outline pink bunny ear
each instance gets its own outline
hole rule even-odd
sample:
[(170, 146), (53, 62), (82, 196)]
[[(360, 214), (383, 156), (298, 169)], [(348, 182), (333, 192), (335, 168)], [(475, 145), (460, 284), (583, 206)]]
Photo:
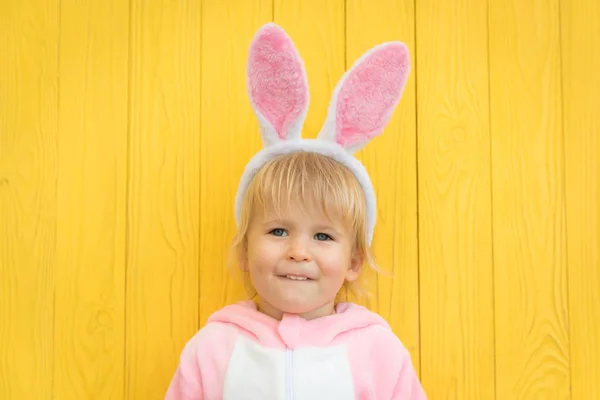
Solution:
[(247, 64), (247, 88), (252, 107), (258, 119), (263, 143), (267, 146), (274, 144), (282, 140), (288, 140), (300, 137), (301, 129), (305, 119), (308, 105), (308, 89), (307, 80), (303, 63), (292, 41), (282, 28), (272, 23), (264, 25), (257, 33), (250, 46), (249, 56)]
[(364, 54), (341, 79), (334, 91), (330, 104), (327, 118), (318, 137), (334, 141), (352, 153), (363, 147), (373, 138), (379, 135), (388, 123), (401, 97), (410, 69), (409, 53), (406, 45), (400, 42), (389, 42), (375, 47)]

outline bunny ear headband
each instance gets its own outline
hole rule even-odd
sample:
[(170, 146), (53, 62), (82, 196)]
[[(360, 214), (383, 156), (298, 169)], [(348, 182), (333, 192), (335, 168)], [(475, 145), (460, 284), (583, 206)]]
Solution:
[(390, 42), (381, 44), (364, 53), (342, 77), (333, 92), (325, 122), (316, 139), (301, 139), (301, 130), (306, 116), (309, 100), (309, 91), (303, 62), (290, 38), (280, 27), (270, 22), (258, 30), (250, 46), (247, 68), (247, 88), (253, 110), (258, 120), (263, 147), (250, 161), (243, 172), (235, 201), (235, 218), (239, 222), (243, 195), (256, 172), (268, 161), (281, 155), (300, 151), (317, 153), (330, 157), (348, 168), (356, 177), (364, 191), (367, 209), (368, 243), (372, 240), (376, 219), (376, 198), (367, 170), (352, 154), (361, 149), (372, 139), (380, 134), (388, 123), (401, 97), (410, 69), (408, 48), (402, 42)]

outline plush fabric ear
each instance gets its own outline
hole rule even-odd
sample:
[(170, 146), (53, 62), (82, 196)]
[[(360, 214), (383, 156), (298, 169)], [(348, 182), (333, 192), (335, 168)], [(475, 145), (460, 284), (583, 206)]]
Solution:
[(367, 52), (355, 62), (351, 69), (344, 74), (334, 91), (329, 107), (327, 118), (319, 134), (319, 138), (334, 141), (346, 149), (349, 153), (354, 153), (363, 147), (373, 138), (379, 135), (388, 123), (401, 97), (410, 69), (409, 53), (406, 45), (400, 42), (388, 42), (375, 47)]
[(256, 34), (250, 46), (247, 68), (247, 88), (252, 107), (258, 119), (262, 138), (265, 146), (269, 146), (281, 141), (299, 138), (307, 111), (309, 94), (307, 80), (303, 62), (299, 55), (295, 46), (283, 29), (273, 23), (269, 23), (260, 28)]

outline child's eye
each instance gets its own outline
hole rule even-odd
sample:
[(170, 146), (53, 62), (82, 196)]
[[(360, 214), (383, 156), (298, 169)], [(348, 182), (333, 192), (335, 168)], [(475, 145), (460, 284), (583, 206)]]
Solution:
[(320, 241), (323, 241), (332, 240), (331, 236), (328, 235), (324, 233), (317, 233), (316, 235), (315, 233), (315, 238)]
[(285, 230), (280, 228), (276, 228), (272, 230), (268, 233), (275, 235), (273, 236), (284, 236), (286, 232), (285, 231)]

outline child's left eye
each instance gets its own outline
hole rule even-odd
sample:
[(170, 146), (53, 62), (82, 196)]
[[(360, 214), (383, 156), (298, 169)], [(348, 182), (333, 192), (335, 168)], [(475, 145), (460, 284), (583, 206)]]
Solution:
[(328, 235), (324, 233), (317, 233), (316, 235), (315, 233), (315, 238), (320, 241), (324, 241), (333, 239)]

